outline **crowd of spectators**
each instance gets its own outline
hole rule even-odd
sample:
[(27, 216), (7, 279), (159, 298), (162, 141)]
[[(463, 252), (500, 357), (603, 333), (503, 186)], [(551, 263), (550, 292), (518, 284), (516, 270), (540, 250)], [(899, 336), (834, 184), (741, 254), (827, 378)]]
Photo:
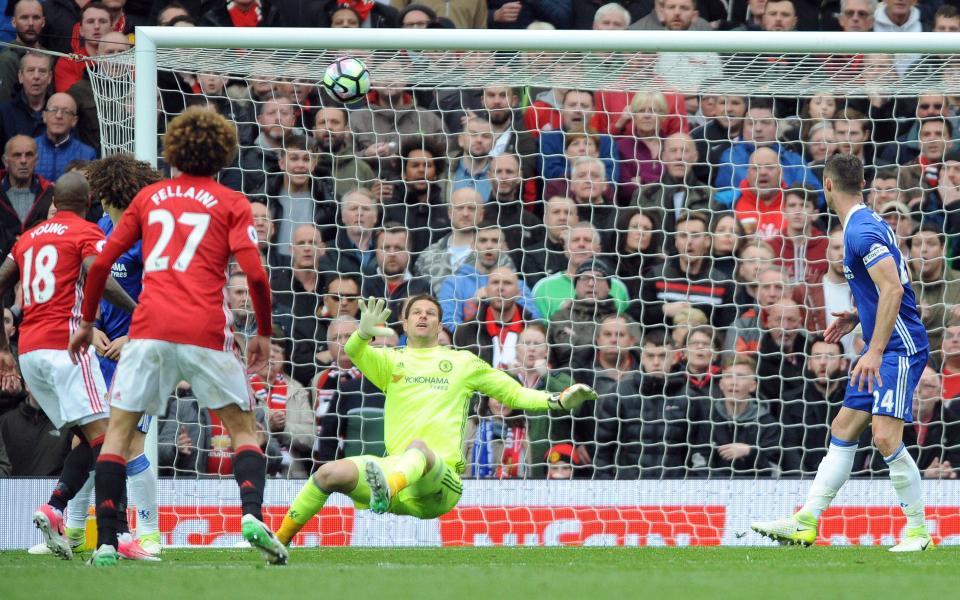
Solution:
[[(960, 470), (960, 391), (960, 148), (960, 97), (931, 91), (915, 97), (822, 95), (798, 98), (677, 93), (676, 78), (716, 79), (724, 67), (718, 54), (660, 56), (654, 70), (661, 92), (538, 88), (429, 89), (378, 82), (363, 102), (345, 107), (325, 97), (314, 81), (258, 76), (163, 71), (158, 75), (164, 119), (185, 106), (202, 105), (235, 121), (242, 150), (219, 180), (250, 197), (257, 236), (273, 289), (274, 339), (269, 367), (250, 376), (271, 476), (304, 477), (320, 464), (355, 452), (382, 452), (384, 395), (355, 368), (342, 348), (355, 328), (360, 296), (386, 297), (396, 325), (405, 297), (430, 290), (442, 305), (442, 343), (477, 354), (530, 387), (552, 391), (583, 381), (600, 394), (573, 414), (524, 414), (487, 397), (473, 401), (463, 443), (470, 477), (624, 478), (800, 477), (814, 472), (829, 440), (829, 425), (840, 406), (850, 364), (863, 346), (857, 332), (831, 344), (820, 335), (836, 313), (853, 305), (844, 273), (842, 229), (826, 204), (820, 178), (824, 161), (835, 152), (855, 153), (866, 165), (865, 202), (892, 226), (904, 254), (931, 342), (932, 358), (914, 398), (915, 422), (904, 435), (926, 478), (955, 478)], [(0, 53), (0, 244), (5, 254), (19, 233), (48, 216), (52, 179), (99, 156), (100, 134), (90, 83), (91, 57), (127, 50), (134, 26), (492, 28), (519, 29), (960, 31), (960, 11), (942, 1), (804, 0), (644, 0), (605, 4), (594, 0), (427, 0), (414, 4), (401, 0), (243, 0), (125, 1), (22, 0), (9, 4), (11, 45)], [(228, 440), (215, 416), (199, 409), (188, 385), (179, 386), (159, 424), (160, 475), (195, 477), (230, 473)], [(58, 437), (29, 397), (0, 397), (0, 475), (53, 474), (68, 445), (67, 431)], [(233, 272), (226, 294), (240, 344), (256, 330), (243, 273)], [(927, 56), (864, 56), (847, 68), (864, 69), (886, 60), (901, 77), (927, 66)], [(878, 476), (886, 468), (866, 436), (855, 468), (859, 476)], [(401, 73), (428, 57), (411, 54), (391, 65)], [(5, 325), (15, 341), (17, 306), (5, 312)], [(374, 343), (403, 345), (400, 334)], [(45, 49), (71, 53), (55, 59)]]

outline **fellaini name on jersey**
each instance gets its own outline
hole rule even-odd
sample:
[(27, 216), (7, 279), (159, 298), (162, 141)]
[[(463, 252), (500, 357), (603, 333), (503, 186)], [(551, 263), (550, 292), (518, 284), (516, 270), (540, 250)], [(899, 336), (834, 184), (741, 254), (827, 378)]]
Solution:
[(31, 233), (31, 240), (42, 234), (53, 234), (62, 236), (67, 232), (69, 228), (66, 224), (60, 223), (48, 223), (43, 224), (36, 228)]
[(201, 203), (208, 209), (218, 204), (219, 200), (214, 196), (205, 190), (198, 190), (192, 186), (184, 189), (179, 185), (174, 186), (168, 185), (158, 189), (155, 193), (151, 195), (150, 199), (156, 206), (171, 198), (189, 198)]

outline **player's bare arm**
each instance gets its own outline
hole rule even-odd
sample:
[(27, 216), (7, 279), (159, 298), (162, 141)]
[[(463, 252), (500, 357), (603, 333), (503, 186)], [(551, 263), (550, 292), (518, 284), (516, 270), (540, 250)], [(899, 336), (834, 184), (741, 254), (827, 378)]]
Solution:
[(865, 384), (868, 392), (872, 393), (875, 379), (878, 385), (882, 385), (879, 371), (882, 361), (883, 355), (893, 330), (904, 294), (903, 287), (894, 258), (888, 257), (879, 261), (867, 271), (880, 292), (875, 326), (869, 349), (858, 361), (851, 373), (851, 385), (856, 385), (858, 390), (862, 390)]

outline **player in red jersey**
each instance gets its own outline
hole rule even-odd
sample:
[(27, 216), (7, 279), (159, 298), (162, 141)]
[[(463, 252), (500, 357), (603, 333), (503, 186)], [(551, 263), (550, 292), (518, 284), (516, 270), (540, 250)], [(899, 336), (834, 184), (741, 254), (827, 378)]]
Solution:
[(139, 239), (143, 239), (144, 267), (143, 287), (112, 387), (110, 423), (96, 467), (95, 481), (99, 547), (89, 562), (94, 565), (109, 565), (117, 563), (117, 536), (125, 476), (124, 455), (141, 413), (160, 415), (177, 381), (188, 380), (203, 406), (214, 411), (230, 433), (234, 450), (233, 471), (240, 489), (243, 536), (273, 564), (284, 564), (288, 553), (261, 519), (266, 463), (256, 437), (253, 397), (232, 336), (232, 321), (225, 297), (226, 274), (231, 254), (246, 274), (259, 332), (247, 342), (247, 364), (250, 371), (260, 371), (268, 358), (272, 322), (269, 285), (259, 254), (249, 201), (241, 194), (220, 185), (213, 178), (237, 153), (236, 127), (218, 114), (194, 107), (171, 121), (164, 137), (164, 157), (181, 175), (146, 187), (133, 199), (88, 275), (80, 323), (70, 342), (70, 351), (82, 357), (92, 340), (92, 327), (103, 286), (116, 259)]
[[(107, 427), (108, 408), (106, 388), (98, 363), (91, 352), (83, 353), (75, 365), (67, 351), (68, 340), (78, 325), (83, 297), (84, 270), (94, 261), (105, 238), (98, 226), (83, 219), (90, 206), (89, 185), (82, 175), (71, 173), (60, 178), (53, 189), (57, 215), (22, 234), (0, 268), (0, 297), (20, 278), (23, 310), (19, 348), (21, 369), (29, 390), (56, 428), (70, 426), (78, 429), (82, 440), (66, 457), (60, 479), (48, 502), (34, 513), (34, 522), (44, 535), (51, 551), (64, 558), (72, 558), (71, 546), (63, 537), (63, 510), (83, 485), (93, 467)], [(111, 279), (107, 299), (129, 313), (137, 304)], [(0, 332), (0, 364), (12, 360), (5, 332)]]

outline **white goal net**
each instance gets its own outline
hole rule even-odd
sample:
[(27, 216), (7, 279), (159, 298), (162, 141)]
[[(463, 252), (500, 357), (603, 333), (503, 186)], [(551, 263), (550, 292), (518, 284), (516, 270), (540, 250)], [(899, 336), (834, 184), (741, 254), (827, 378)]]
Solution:
[[(822, 164), (834, 152), (856, 153), (866, 163), (866, 200), (896, 231), (931, 340), (932, 360), (919, 385), (904, 440), (929, 481), (954, 478), (960, 465), (960, 406), (948, 402), (960, 389), (960, 283), (954, 265), (960, 242), (960, 64), (955, 55), (863, 53), (849, 50), (794, 53), (751, 51), (747, 35), (740, 51), (656, 51), (524, 51), (434, 50), (412, 38), (406, 50), (355, 50), (177, 47), (156, 50), (157, 150), (167, 121), (189, 106), (202, 105), (235, 121), (242, 149), (220, 180), (250, 197), (273, 292), (277, 361), (253, 379), (269, 463), (268, 516), (278, 522), (302, 479), (330, 459), (383, 451), (383, 395), (354, 369), (341, 349), (362, 295), (385, 296), (397, 317), (404, 298), (422, 290), (434, 293), (442, 303), (446, 344), (473, 352), (532, 387), (554, 391), (576, 381), (592, 385), (601, 396), (572, 415), (523, 413), (481, 396), (471, 401), (464, 438), (466, 494), (458, 509), (435, 522), (368, 519), (333, 501), (296, 544), (739, 544), (748, 519), (794, 510), (830, 441), (830, 422), (840, 407), (849, 366), (863, 344), (855, 333), (832, 345), (818, 334), (852, 301), (842, 266), (842, 238), (822, 193)], [(171, 543), (228, 544), (239, 514), (223, 458), (216, 425), (181, 388), (159, 423), (158, 464), (162, 481), (161, 526)], [(836, 543), (879, 543), (898, 537), (904, 524), (882, 459), (865, 432), (850, 486), (827, 515), (823, 539)], [(101, 58), (91, 70), (105, 154), (147, 149), (154, 143), (135, 127), (134, 91), (135, 52)], [(345, 55), (364, 60), (374, 87), (363, 103), (346, 106), (329, 98), (319, 84), (327, 65)], [(943, 540), (960, 535), (959, 488), (929, 484), (931, 515)], [(241, 337), (255, 330), (242, 275), (230, 277), (229, 297)]]

